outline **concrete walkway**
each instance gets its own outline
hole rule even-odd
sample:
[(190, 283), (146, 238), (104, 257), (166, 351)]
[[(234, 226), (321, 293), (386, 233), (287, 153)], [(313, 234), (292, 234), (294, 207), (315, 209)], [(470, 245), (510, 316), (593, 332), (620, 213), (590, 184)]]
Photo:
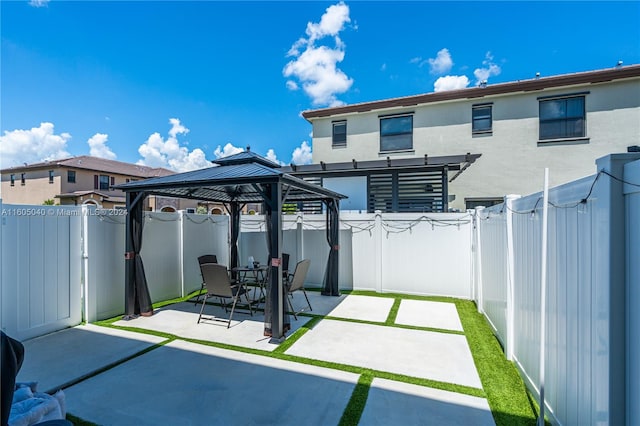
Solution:
[[(157, 311), (155, 315), (115, 324), (140, 329), (136, 332), (87, 325), (73, 328), (25, 342), (27, 357), (18, 379), (22, 381), (38, 381), (40, 390), (51, 390), (71, 384), (64, 389), (69, 413), (100, 425), (134, 425), (158, 424), (187, 425), (235, 424), (286, 425), (337, 425), (361, 375), (336, 368), (339, 364), (481, 389), (481, 384), (454, 305), (449, 303), (402, 300), (395, 323), (430, 329), (413, 329), (384, 325), (395, 299), (370, 296), (321, 297), (317, 292), (308, 292), (315, 314), (328, 315), (284, 352), (299, 358), (277, 359), (270, 355), (278, 347), (262, 336), (263, 315), (235, 314), (231, 327), (216, 322), (196, 324), (200, 305), (186, 302), (168, 306)], [(425, 423), (451, 425), (494, 425), (487, 401), (483, 398), (376, 377), (372, 382), (360, 425), (408, 425)], [(223, 343), (259, 352), (249, 353), (190, 342), (183, 339)], [(145, 334), (144, 330), (161, 331), (177, 337), (169, 340)], [(299, 316), (297, 321), (291, 318), (294, 332), (306, 323), (310, 317)], [(216, 313), (216, 306), (205, 306), (207, 314)], [(303, 359), (326, 361), (296, 362)], [(440, 332), (431, 329), (449, 330), (453, 332)]]

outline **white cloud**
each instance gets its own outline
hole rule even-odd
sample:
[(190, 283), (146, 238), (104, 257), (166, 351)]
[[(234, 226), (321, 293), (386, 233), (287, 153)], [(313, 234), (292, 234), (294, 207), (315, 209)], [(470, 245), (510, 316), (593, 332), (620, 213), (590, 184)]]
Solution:
[(476, 78), (476, 84), (480, 84), (480, 82), (488, 80), (491, 76), (498, 76), (501, 72), (501, 68), (497, 64), (493, 63), (493, 57), (490, 52), (486, 52), (485, 59), (483, 62), (484, 68), (478, 68), (474, 70), (474, 75)]
[(29, 3), (30, 6), (39, 8), (40, 7), (44, 7), (48, 6), (49, 0), (30, 0)]
[(90, 138), (87, 142), (90, 148), (90, 155), (106, 159), (115, 160), (117, 157), (115, 153), (108, 147), (106, 145), (108, 138), (107, 134), (96, 133), (95, 135)]
[(185, 147), (181, 145), (176, 136), (185, 134), (190, 131), (181, 124), (179, 119), (172, 118), (168, 121), (172, 126), (169, 132), (169, 136), (166, 140), (157, 132), (150, 135), (146, 142), (139, 147), (138, 151), (143, 158), (137, 162), (137, 164), (152, 167), (164, 167), (179, 172), (183, 172), (212, 166), (210, 162), (206, 160), (206, 156), (202, 150), (198, 148), (190, 151)]
[(3, 136), (0, 136), (0, 167), (3, 168), (21, 165), (24, 163), (33, 163), (70, 157), (72, 155), (66, 151), (67, 143), (71, 138), (70, 133), (63, 133), (58, 135), (54, 134), (54, 124), (47, 122), (42, 122), (39, 127), (35, 127), (28, 130), (17, 129), (12, 131), (5, 131)]
[(430, 66), (430, 72), (433, 74), (444, 74), (449, 72), (453, 66), (453, 62), (449, 53), (448, 49), (444, 48), (437, 52), (436, 58), (429, 58), (428, 62)]
[(286, 81), (286, 85), (287, 89), (292, 90), (290, 91), (295, 91), (299, 89), (297, 83), (291, 80)]
[(231, 143), (227, 143), (222, 149), (220, 145), (215, 149), (214, 154), (215, 158), (221, 158), (236, 154), (244, 151), (244, 149), (233, 145)]
[(308, 141), (303, 141), (300, 147), (295, 148), (292, 154), (292, 158), (291, 163), (298, 165), (310, 164), (312, 161), (312, 153), (311, 146), (306, 142)]
[(276, 163), (280, 165), (285, 165), (285, 163), (277, 159), (277, 157), (274, 150), (273, 149), (269, 149), (267, 152), (266, 157), (267, 159)]
[(469, 85), (469, 81), (468, 77), (464, 76), (445, 76), (437, 79), (434, 85), (434, 91), (437, 92), (461, 89), (465, 88)]
[[(353, 80), (337, 67), (337, 63), (343, 62), (345, 54), (345, 46), (338, 35), (344, 28), (345, 24), (351, 22), (349, 15), (349, 8), (343, 1), (327, 8), (319, 23), (308, 22), (306, 32), (308, 38), (300, 38), (291, 47), (287, 56), (296, 58), (286, 65), (283, 71), (283, 75), (288, 78), (294, 77), (299, 81), (306, 94), (311, 97), (314, 105), (324, 105), (335, 106), (344, 104), (337, 99), (336, 95), (347, 91), (353, 85)], [(336, 47), (331, 48), (323, 45), (316, 45), (316, 42), (328, 36), (333, 38)], [(291, 90), (297, 90), (298, 84), (291, 84), (287, 81), (287, 87)]]

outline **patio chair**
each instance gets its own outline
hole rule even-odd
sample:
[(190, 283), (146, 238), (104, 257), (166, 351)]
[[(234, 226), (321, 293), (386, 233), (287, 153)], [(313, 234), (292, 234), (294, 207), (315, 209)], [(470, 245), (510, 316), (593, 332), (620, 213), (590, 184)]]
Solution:
[(229, 276), (226, 266), (213, 263), (205, 263), (201, 265), (201, 270), (204, 282), (207, 292), (204, 296), (200, 313), (197, 323), (199, 323), (203, 317), (204, 306), (206, 305), (206, 300), (210, 297), (218, 297), (227, 313), (227, 298), (232, 300), (231, 311), (227, 320), (214, 317), (204, 318), (210, 320), (223, 321), (227, 321), (227, 328), (229, 328), (236, 305), (240, 296), (245, 295), (249, 312), (252, 317), (252, 309), (251, 304), (246, 295), (248, 290), (240, 283), (232, 282)]
[(302, 291), (310, 310), (312, 310), (308, 297), (304, 288), (304, 284), (309, 268), (311, 262), (308, 258), (297, 263), (293, 274), (290, 280), (285, 284), (287, 292), (287, 300), (292, 313), (297, 321), (297, 314), (303, 311), (302, 309), (296, 313), (292, 301), (293, 297), (293, 293), (297, 291)]
[[(198, 258), (198, 262), (201, 267), (202, 264), (209, 263), (213, 263), (217, 264), (218, 263), (216, 255), (203, 255), (199, 257)], [(197, 305), (198, 302), (203, 291), (205, 286), (204, 279), (203, 277), (202, 279), (201, 288), (195, 301), (194, 306)]]

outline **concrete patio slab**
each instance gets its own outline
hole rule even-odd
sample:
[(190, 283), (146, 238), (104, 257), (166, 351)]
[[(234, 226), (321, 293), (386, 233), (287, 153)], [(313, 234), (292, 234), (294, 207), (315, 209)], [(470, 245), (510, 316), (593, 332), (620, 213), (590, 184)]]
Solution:
[(68, 412), (101, 425), (255, 425), (337, 425), (359, 377), (354, 374), (195, 344), (182, 341), (174, 341), (114, 368), (107, 373), (98, 375), (65, 390)]
[(394, 323), (398, 324), (443, 329), (459, 331), (464, 331), (459, 317), (455, 303), (415, 300), (402, 300)]
[(478, 388), (482, 387), (465, 335), (435, 332), (324, 319), (289, 348), (285, 353), (303, 357), (370, 368), (405, 375)]
[(28, 382), (33, 381), (38, 382), (38, 390), (44, 392), (59, 390), (63, 385), (79, 379), (106, 366), (130, 356), (153, 345), (166, 340), (160, 337), (92, 325), (88, 324), (67, 329), (29, 340), (23, 342), (25, 349), (25, 358), (16, 381)]
[(364, 410), (359, 425), (363, 426), (374, 425), (414, 425), (425, 424), (459, 426), (491, 426), (496, 425), (486, 399), (462, 394), (383, 379), (375, 378), (372, 383)]
[(389, 298), (370, 296), (352, 295), (348, 295), (339, 305), (328, 314), (330, 316), (351, 319), (379, 322), (385, 322), (392, 306), (394, 302), (394, 298)]
[[(254, 312), (253, 316), (243, 312), (234, 312), (230, 328), (227, 328), (227, 323), (205, 319), (214, 316), (225, 320), (228, 316), (222, 307), (213, 305), (206, 305), (204, 310), (203, 319), (198, 325), (197, 321), (202, 304), (195, 305), (189, 302), (184, 302), (167, 306), (159, 309), (150, 317), (139, 317), (135, 319), (126, 321), (122, 320), (116, 322), (115, 325), (131, 327), (168, 333), (181, 337), (222, 343), (249, 348), (271, 351), (275, 350), (279, 345), (270, 342), (271, 338), (263, 336), (264, 328), (264, 312)], [(290, 315), (291, 331), (286, 334), (289, 336), (308, 321), (308, 317), (300, 317), (296, 320)]]

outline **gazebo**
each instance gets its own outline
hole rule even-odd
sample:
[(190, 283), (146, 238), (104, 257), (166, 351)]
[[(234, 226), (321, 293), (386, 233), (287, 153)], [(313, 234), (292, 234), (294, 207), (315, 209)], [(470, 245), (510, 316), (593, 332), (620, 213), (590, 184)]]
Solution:
[(264, 207), (268, 244), (269, 290), (267, 296), (269, 309), (265, 311), (265, 334), (276, 340), (283, 338), (287, 330), (283, 321), (285, 316), (285, 304), (282, 277), (282, 204), (320, 201), (325, 205), (327, 241), (330, 248), (322, 288), (322, 295), (338, 296), (339, 203), (345, 196), (295, 177), (281, 170), (277, 164), (248, 150), (238, 154), (213, 161), (214, 165), (208, 168), (177, 174), (126, 183), (115, 187), (125, 192), (127, 209), (125, 249), (125, 318), (139, 315), (148, 316), (154, 313), (144, 271), (144, 265), (140, 253), (142, 245), (143, 207), (145, 198), (150, 195), (182, 198), (223, 203), (230, 216), (230, 270), (238, 266), (238, 240), (240, 233), (240, 212), (246, 203), (262, 203)]

